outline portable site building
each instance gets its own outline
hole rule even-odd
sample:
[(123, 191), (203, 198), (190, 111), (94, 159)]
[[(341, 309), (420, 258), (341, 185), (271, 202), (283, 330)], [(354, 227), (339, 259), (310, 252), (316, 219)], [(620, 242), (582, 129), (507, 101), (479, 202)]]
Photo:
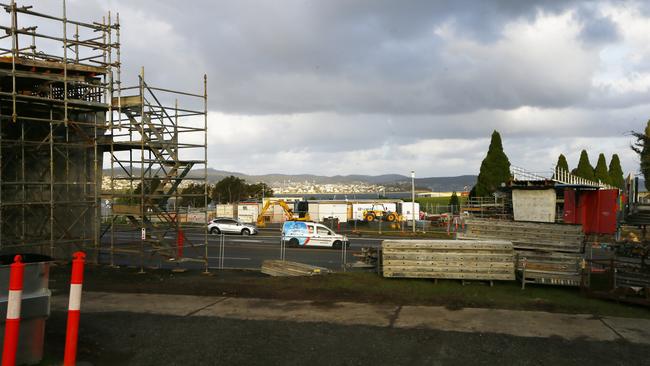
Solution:
[(350, 211), (349, 207), (351, 207), (349, 202), (343, 201), (309, 201), (309, 214), (312, 220), (320, 222), (327, 218), (336, 218), (340, 222), (348, 221)]
[(246, 223), (254, 223), (256, 222), (260, 212), (260, 204), (256, 202), (242, 202), (237, 205), (237, 217), (241, 222)]
[(403, 217), (406, 221), (412, 220), (413, 214), (415, 214), (415, 219), (418, 220), (419, 218), (420, 208), (420, 204), (416, 202), (415, 203), (409, 202), (400, 202), (398, 205), (399, 211), (398, 211)]
[(235, 206), (232, 204), (216, 204), (215, 207), (214, 217), (223, 217), (234, 218), (235, 216)]

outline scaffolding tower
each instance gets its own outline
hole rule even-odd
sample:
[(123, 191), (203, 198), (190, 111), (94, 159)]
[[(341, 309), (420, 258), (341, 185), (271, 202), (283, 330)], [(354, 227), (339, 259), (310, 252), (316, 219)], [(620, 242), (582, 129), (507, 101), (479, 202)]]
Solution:
[[(119, 37), (119, 20), (113, 23), (110, 14), (100, 22), (88, 23), (67, 19), (65, 2), (62, 3), (61, 17), (34, 11), (31, 6), (19, 6), (13, 0), (8, 4), (0, 3), (6, 12), (0, 27), (5, 33), (0, 40), (0, 249), (4, 251), (21, 251), (38, 252), (56, 257), (67, 256), (75, 249), (97, 249), (99, 245), (99, 185), (101, 181), (102, 153), (97, 143), (106, 132), (106, 114), (109, 109), (114, 82), (119, 83), (120, 68)], [(38, 28), (57, 31), (46, 33)], [(118, 81), (113, 80), (113, 75), (118, 75)]]
[[(154, 257), (178, 260), (201, 261), (207, 267), (207, 256), (202, 248), (207, 248), (207, 199), (208, 195), (207, 172), (207, 78), (204, 74), (202, 94), (183, 92), (151, 86), (145, 80), (143, 68), (139, 76), (137, 86), (121, 88), (121, 92), (129, 95), (113, 98), (109, 122), (111, 135), (109, 149), (111, 158), (110, 175), (110, 190), (111, 214), (104, 235), (110, 227), (110, 263), (115, 265), (115, 255), (139, 254), (141, 268)], [(193, 219), (188, 218), (187, 211), (184, 220), (180, 212), (181, 200), (190, 201), (201, 200), (198, 210), (193, 210)], [(124, 227), (124, 223), (141, 235), (137, 241), (116, 239), (116, 229), (123, 233), (129, 229)], [(193, 184), (201, 190), (181, 194), (181, 187)], [(183, 246), (193, 249), (189, 256), (182, 253)]]
[[(195, 233), (181, 236), (194, 248), (201, 240), (207, 250), (207, 148), (207, 77), (203, 81), (203, 92), (194, 94), (150, 86), (144, 79), (144, 68), (135, 87), (122, 88), (119, 13), (113, 18), (110, 12), (99, 22), (84, 22), (67, 19), (66, 2), (62, 0), (60, 17), (36, 11), (30, 6), (18, 6), (15, 1), (0, 4), (7, 13), (0, 17), (0, 28), (6, 33), (0, 39), (0, 252), (39, 252), (57, 258), (68, 258), (73, 250), (85, 250), (97, 261), (113, 261), (116, 254), (126, 254), (143, 262), (146, 253), (179, 258), (183, 241), (176, 238), (184, 227)], [(181, 222), (177, 207), (169, 209), (169, 201), (179, 202), (181, 187), (188, 181), (203, 187), (203, 192), (182, 196), (203, 200), (202, 219), (193, 225)], [(143, 233), (140, 240), (116, 241), (116, 230), (122, 220)], [(102, 204), (108, 202), (109, 213), (106, 220), (102, 221)], [(110, 175), (104, 174), (105, 161), (110, 159)], [(200, 259), (207, 264), (207, 254)]]

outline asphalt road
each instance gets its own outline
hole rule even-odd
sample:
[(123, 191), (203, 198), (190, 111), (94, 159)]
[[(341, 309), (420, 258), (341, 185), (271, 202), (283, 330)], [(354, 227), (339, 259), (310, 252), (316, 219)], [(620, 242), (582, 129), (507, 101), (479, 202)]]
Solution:
[[(620, 341), (604, 342), (580, 340), (567, 341), (558, 337), (544, 338), (523, 337), (486, 333), (466, 333), (420, 329), (397, 329), (393, 327), (346, 326), (323, 323), (300, 323), (294, 322), (238, 320), (204, 317), (186, 317), (107, 312), (82, 314), (78, 359), (80, 363), (96, 365), (365, 365), (633, 365), (646, 365), (650, 355), (647, 346)], [(60, 365), (63, 356), (66, 313), (54, 311), (47, 323), (44, 365)]]
[[(223, 268), (259, 269), (265, 259), (281, 259), (281, 240), (280, 233), (274, 230), (264, 230), (260, 234), (248, 236), (234, 235), (223, 235)], [(320, 248), (296, 248), (286, 247), (284, 259), (337, 270), (341, 269), (345, 258), (346, 263), (352, 263), (356, 261), (355, 253), (360, 253), (362, 247), (377, 247), (381, 245), (382, 238), (350, 238), (350, 247), (345, 249), (345, 256), (342, 249)], [(183, 252), (185, 257), (196, 258), (203, 258), (205, 251), (202, 234), (189, 233), (185, 235), (189, 243), (196, 243), (196, 247), (186, 246)], [(209, 267), (218, 268), (220, 262), (221, 240), (220, 235), (208, 235), (208, 251)], [(136, 231), (125, 231), (115, 231), (115, 248), (124, 248), (129, 244), (138, 246), (140, 233)], [(178, 265), (173, 262), (168, 261), (160, 256), (147, 254), (142, 260), (145, 266), (172, 267)], [(140, 265), (140, 256), (136, 254), (116, 255), (113, 263), (120, 265)], [(100, 258), (104, 262), (109, 262), (110, 232), (101, 239), (104, 250)], [(201, 268), (202, 263), (184, 263), (185, 267), (192, 267)], [(175, 241), (175, 236), (171, 235), (166, 238)]]

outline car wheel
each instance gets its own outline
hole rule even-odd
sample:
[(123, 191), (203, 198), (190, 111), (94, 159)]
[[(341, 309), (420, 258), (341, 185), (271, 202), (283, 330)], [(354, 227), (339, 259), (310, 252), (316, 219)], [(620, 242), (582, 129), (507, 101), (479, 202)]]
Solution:
[(297, 247), (299, 246), (299, 242), (297, 238), (294, 238), (290, 239), (288, 243), (290, 247)]
[(210, 234), (211, 234), (215, 235), (220, 234), (220, 230), (218, 228), (214, 227), (211, 229), (210, 230)]
[(394, 214), (389, 214), (386, 219), (387, 219), (388, 222), (392, 222), (396, 220), (396, 218)]
[(373, 214), (369, 214), (365, 216), (365, 220), (369, 222), (371, 222), (375, 220), (375, 216)]
[(333, 244), (333, 248), (336, 249), (341, 249), (342, 247), (342, 242), (337, 240)]
[(242, 228), (241, 235), (245, 236), (249, 236), (250, 234), (250, 230), (248, 229), (243, 229)]

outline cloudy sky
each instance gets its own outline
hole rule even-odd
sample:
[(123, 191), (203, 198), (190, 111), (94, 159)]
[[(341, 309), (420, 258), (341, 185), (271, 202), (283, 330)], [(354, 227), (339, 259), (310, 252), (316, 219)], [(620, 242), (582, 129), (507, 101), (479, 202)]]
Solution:
[[(209, 166), (252, 174), (269, 173), (360, 174), (407, 173), (414, 168), (420, 176), (476, 175), (494, 129), (501, 132), (505, 150), (514, 165), (541, 172), (552, 169), (559, 153), (564, 153), (574, 168), (581, 149), (588, 149), (594, 165), (598, 153), (619, 153), (625, 171), (637, 172), (638, 160), (629, 148), (629, 130), (642, 130), (650, 116), (650, 6), (640, 1), (490, 1), (294, 0), (272, 1), (68, 0), (69, 17), (98, 20), (108, 10), (121, 12), (123, 73), (132, 78), (143, 64), (150, 82), (163, 86), (199, 91), (204, 71), (209, 78)], [(51, 0), (41, 6), (58, 8), (59, 1)]]

